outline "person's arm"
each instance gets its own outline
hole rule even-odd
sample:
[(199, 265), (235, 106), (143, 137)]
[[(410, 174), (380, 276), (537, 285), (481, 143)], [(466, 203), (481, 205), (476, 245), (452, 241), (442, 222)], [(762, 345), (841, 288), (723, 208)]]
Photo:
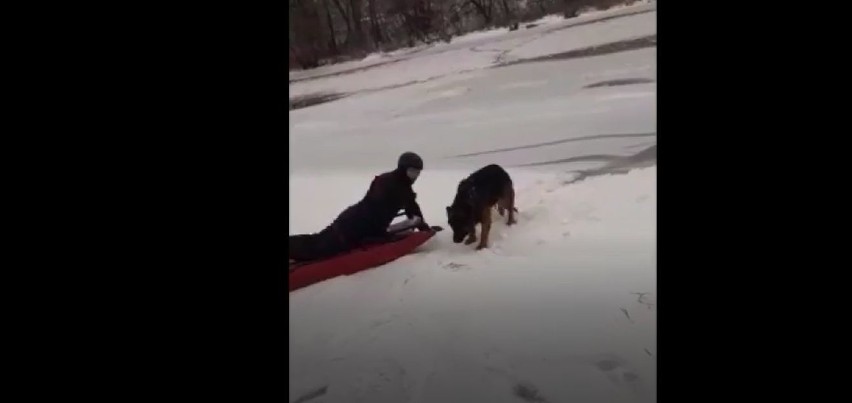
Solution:
[(405, 206), (405, 211), (407, 218), (411, 219), (416, 216), (421, 218), (421, 223), (425, 223), (425, 219), (420, 208), (420, 207), (416, 201), (416, 195), (413, 191), (409, 191)]
[(421, 231), (426, 231), (432, 229), (427, 223), (419, 205), (416, 201), (416, 193), (409, 189), (408, 194), (408, 198), (406, 204), (405, 210), (406, 216), (410, 219), (415, 216), (420, 217), (420, 222), (416, 228)]

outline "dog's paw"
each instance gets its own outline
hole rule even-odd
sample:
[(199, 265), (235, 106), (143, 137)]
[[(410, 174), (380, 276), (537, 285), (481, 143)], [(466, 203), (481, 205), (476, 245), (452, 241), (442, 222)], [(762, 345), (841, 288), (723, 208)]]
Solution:
[(476, 248), (476, 250), (478, 250), (487, 249), (489, 245), (480, 243)]

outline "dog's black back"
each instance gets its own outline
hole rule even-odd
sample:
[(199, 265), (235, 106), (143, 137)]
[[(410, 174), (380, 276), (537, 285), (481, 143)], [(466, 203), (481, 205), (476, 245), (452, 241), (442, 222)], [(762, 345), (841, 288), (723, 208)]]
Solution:
[(459, 183), (453, 204), (447, 208), (448, 222), (454, 233), (454, 240), (458, 241), (473, 230), (473, 227), (481, 222), (483, 210), (491, 207), (504, 195), (507, 188), (511, 188), (512, 181), (508, 173), (501, 167), (495, 164), (491, 164), (476, 171)]
[(463, 191), (472, 192), (474, 197), (474, 201), (480, 205), (493, 206), (503, 195), (505, 190), (508, 186), (512, 186), (512, 181), (509, 175), (503, 168), (496, 164), (490, 164), (474, 172), (460, 183), (457, 192), (456, 201), (459, 201), (460, 196), (464, 198)]

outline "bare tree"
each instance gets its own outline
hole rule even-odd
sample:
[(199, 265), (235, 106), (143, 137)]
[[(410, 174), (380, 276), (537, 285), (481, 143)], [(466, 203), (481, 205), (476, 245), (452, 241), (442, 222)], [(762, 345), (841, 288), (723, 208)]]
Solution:
[(492, 25), (493, 17), (493, 0), (469, 0), (470, 2), (479, 12), (484, 20), (484, 24), (486, 27)]
[(377, 8), (376, 4), (378, 0), (368, 0), (368, 9), (370, 17), (371, 27), (371, 33), (373, 42), (378, 45), (384, 42), (384, 38), (382, 33), (380, 21), (378, 19)]
[(305, 68), (315, 67), (318, 66), (325, 46), (323, 43), (325, 38), (322, 32), (322, 23), (316, 2), (313, 0), (290, 0), (290, 7), (291, 18), (290, 31), (290, 55), (295, 58), (295, 62)]
[(336, 36), (336, 32), (334, 26), (331, 10), (330, 0), (323, 0), (323, 4), (325, 9), (328, 28), (329, 30), (329, 45), (330, 49), (333, 54), (339, 54), (339, 50), (337, 46)]
[(347, 8), (346, 4), (342, 3), (341, 0), (332, 0), (337, 8), (340, 15), (345, 22), (347, 30), (347, 37), (351, 33), (352, 29), (351, 28), (351, 21), (348, 11), (347, 13)]
[(503, 8), (504, 18), (504, 22), (508, 24), (512, 21), (513, 17), (513, 15), (508, 4), (507, 0), (501, 0), (501, 3)]
[(352, 20), (353, 24), (352, 39), (353, 46), (362, 51), (365, 45), (364, 34), (362, 23), (362, 14), (363, 0), (350, 0), (350, 7)]

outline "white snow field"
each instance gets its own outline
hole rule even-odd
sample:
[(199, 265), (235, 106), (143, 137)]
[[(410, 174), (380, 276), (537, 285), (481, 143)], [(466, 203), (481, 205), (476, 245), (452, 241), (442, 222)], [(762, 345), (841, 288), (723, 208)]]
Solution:
[[(342, 63), (305, 71), (291, 71), (288, 78), (293, 81), (289, 87), (291, 97), (319, 92), (346, 92), (385, 88), (393, 85), (479, 69), (493, 65), (496, 57), (503, 54), (499, 61), (509, 61), (524, 57), (536, 56), (602, 44), (615, 40), (639, 37), (656, 32), (656, 3), (638, 3), (632, 6), (588, 13), (572, 19), (550, 16), (532, 23), (539, 24), (533, 28), (514, 31), (502, 29), (474, 33), (454, 38), (450, 44), (443, 43), (400, 50), (384, 54), (372, 54), (362, 60)], [(357, 79), (342, 72), (366, 68), (376, 66), (370, 69), (358, 71)]]
[[(656, 146), (656, 48), (650, 47), (602, 55), (489, 68), (498, 52), (481, 52), (484, 47), (526, 57), (560, 53), (579, 48), (654, 34), (656, 12), (643, 13), (541, 34), (533, 42), (516, 41), (515, 32), (482, 35), (473, 46), (419, 56), (353, 73), (291, 83), (291, 97), (316, 91), (357, 92), (335, 101), (290, 111), (290, 234), (319, 231), (347, 206), (362, 198), (374, 176), (394, 168), (398, 154), (411, 150), (421, 154), (426, 166), (414, 187), (427, 222), (446, 228), (415, 252), (381, 267), (312, 285), (289, 294), (289, 402), (453, 403), (458, 402), (652, 402), (656, 400), (656, 169), (653, 160), (636, 159)], [(509, 228), (495, 211), (489, 250), (452, 243), (444, 208), (451, 203), (458, 181), (488, 163), (500, 163), (513, 178), (517, 195), (518, 224)], [(604, 169), (575, 183), (578, 173), (617, 165), (635, 169), (611, 175)], [(492, 57), (489, 63), (472, 62), (487, 54)]]

